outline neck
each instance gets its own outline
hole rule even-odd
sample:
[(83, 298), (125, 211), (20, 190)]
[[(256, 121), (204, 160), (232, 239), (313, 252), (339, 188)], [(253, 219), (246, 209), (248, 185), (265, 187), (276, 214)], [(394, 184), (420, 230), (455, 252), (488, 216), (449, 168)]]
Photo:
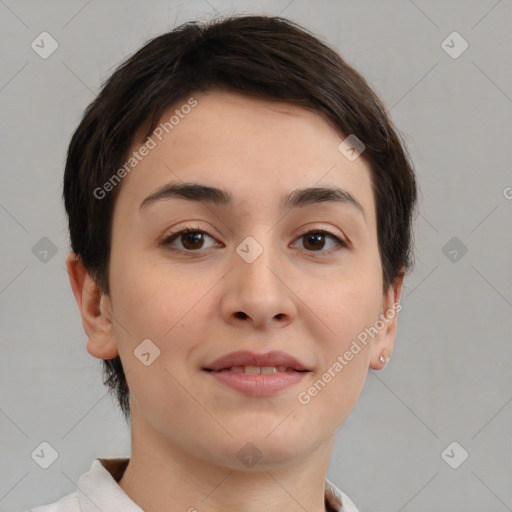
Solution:
[(334, 441), (334, 434), (314, 451), (288, 461), (271, 462), (263, 466), (258, 465), (242, 470), (220, 464), (208, 457), (200, 458), (188, 452), (145, 422), (136, 421), (132, 415), (132, 454), (126, 470), (119, 484), (126, 494), (143, 509), (153, 512), (215, 512), (220, 511), (259, 512), (263, 509), (267, 512), (296, 511), (325, 512), (325, 480)]

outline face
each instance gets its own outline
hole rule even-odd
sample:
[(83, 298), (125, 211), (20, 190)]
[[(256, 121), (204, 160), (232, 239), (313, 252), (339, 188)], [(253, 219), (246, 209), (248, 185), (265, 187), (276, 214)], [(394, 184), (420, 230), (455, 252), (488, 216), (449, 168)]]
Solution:
[[(376, 214), (369, 166), (361, 156), (351, 162), (338, 148), (344, 136), (318, 114), (289, 104), (265, 101), (222, 91), (192, 94), (197, 101), (163, 137), (152, 137), (155, 144), (124, 178), (114, 211), (110, 273), (110, 297), (101, 297), (103, 309), (112, 313), (112, 324), (99, 335), (89, 333), (88, 351), (97, 357), (120, 355), (131, 393), (132, 421), (151, 438), (170, 446), (176, 446), (199, 459), (233, 468), (240, 467), (239, 450), (250, 441), (262, 453), (261, 468), (308, 456), (332, 437), (358, 400), (369, 367), (379, 368), (378, 356), (391, 354), (396, 319), (388, 320), (375, 336), (360, 335), (389, 311), (399, 291), (382, 294), (382, 270), (377, 240)], [(262, 354), (279, 350), (299, 360), (309, 371), (294, 372), (287, 386), (266, 392), (235, 389), (204, 368), (220, 357), (241, 350)], [(187, 198), (164, 190), (167, 185), (188, 183), (217, 188), (229, 194), (231, 202)], [(349, 194), (355, 201), (335, 199), (332, 193), (320, 201), (314, 194), (292, 195), (293, 201), (283, 202), (295, 190), (309, 188), (335, 188)], [(167, 122), (179, 104), (164, 115), (161, 122)], [(139, 140), (132, 150), (142, 148)]]

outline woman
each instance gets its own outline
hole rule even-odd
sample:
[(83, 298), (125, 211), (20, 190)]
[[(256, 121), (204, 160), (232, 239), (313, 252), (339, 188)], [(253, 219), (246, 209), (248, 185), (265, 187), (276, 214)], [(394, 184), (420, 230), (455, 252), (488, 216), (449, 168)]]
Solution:
[(64, 196), (69, 222), (72, 251), (66, 261), (71, 283), (81, 313), (90, 355), (105, 360), (105, 382), (116, 395), (133, 434), (130, 459), (96, 459), (78, 483), (76, 492), (35, 511), (116, 510), (187, 511), (358, 511), (348, 496), (325, 478), (336, 432), (357, 402), (369, 368), (384, 369), (393, 351), (402, 282), (411, 265), (411, 221), (416, 199), (415, 177), (405, 148), (383, 106), (364, 79), (335, 52), (300, 26), (279, 17), (239, 16), (200, 24), (190, 22), (152, 40), (116, 70), (85, 114), (70, 143), (64, 179)]

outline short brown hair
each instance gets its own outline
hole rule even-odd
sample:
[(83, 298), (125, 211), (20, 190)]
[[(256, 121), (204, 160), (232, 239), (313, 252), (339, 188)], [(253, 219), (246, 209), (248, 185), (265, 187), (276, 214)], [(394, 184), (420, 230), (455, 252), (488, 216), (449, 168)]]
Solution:
[[(363, 156), (371, 167), (373, 192), (376, 205), (379, 248), (383, 273), (384, 290), (413, 266), (412, 249), (412, 217), (417, 195), (414, 172), (405, 145), (381, 102), (361, 75), (343, 60), (338, 53), (298, 24), (280, 17), (250, 15), (219, 18), (205, 23), (189, 22), (151, 40), (119, 67), (106, 82), (98, 96), (88, 107), (70, 142), (65, 170), (63, 195), (68, 216), (71, 246), (104, 293), (109, 294), (109, 265), (113, 209), (121, 184), (100, 200), (94, 194), (122, 165), (138, 130), (147, 126), (146, 138), (153, 132), (165, 110), (192, 92), (221, 88), (268, 100), (284, 101), (315, 111), (334, 124), (344, 136), (355, 135), (364, 145)], [(104, 382), (115, 395), (127, 421), (130, 416), (129, 391), (120, 358), (104, 360)]]

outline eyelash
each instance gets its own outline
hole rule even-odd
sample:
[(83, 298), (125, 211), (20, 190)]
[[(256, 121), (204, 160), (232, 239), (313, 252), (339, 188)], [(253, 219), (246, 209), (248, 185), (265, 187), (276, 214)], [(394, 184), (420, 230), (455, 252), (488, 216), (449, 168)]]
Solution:
[[(214, 238), (205, 231), (198, 228), (187, 227), (176, 232), (169, 234), (160, 244), (174, 251), (189, 253), (200, 253), (202, 248), (197, 250), (190, 250), (171, 247), (171, 243), (178, 239), (181, 235), (189, 233), (203, 233), (213, 239)], [(327, 251), (306, 251), (312, 253), (318, 253), (322, 255), (329, 255), (342, 249), (348, 247), (347, 243), (335, 235), (326, 230), (318, 229), (314, 229), (305, 232), (298, 236), (298, 239), (302, 238), (310, 234), (323, 234), (333, 238), (339, 247), (336, 249), (331, 249)]]

